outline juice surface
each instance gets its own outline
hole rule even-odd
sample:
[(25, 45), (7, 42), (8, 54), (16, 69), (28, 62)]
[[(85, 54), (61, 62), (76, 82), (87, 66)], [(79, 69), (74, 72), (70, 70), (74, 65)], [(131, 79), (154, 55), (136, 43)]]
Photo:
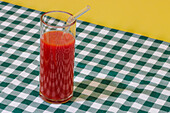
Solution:
[(56, 100), (61, 100), (66, 98), (73, 94), (73, 78), (74, 74), (73, 70), (74, 66), (74, 60), (75, 42), (75, 38), (69, 33), (64, 33), (64, 35), (62, 31), (51, 31), (44, 33), (40, 40), (40, 93), (45, 97), (49, 99)]

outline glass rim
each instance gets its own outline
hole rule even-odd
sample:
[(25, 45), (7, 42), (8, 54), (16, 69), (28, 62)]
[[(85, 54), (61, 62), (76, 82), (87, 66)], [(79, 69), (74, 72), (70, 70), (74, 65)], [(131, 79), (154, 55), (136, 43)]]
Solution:
[(69, 27), (75, 24), (76, 23), (76, 19), (74, 19), (74, 21), (70, 24), (62, 26), (56, 26), (50, 25), (45, 22), (44, 23), (43, 17), (47, 14), (55, 12), (65, 13), (71, 16), (72, 16), (74, 15), (68, 12), (62, 11), (47, 11), (49, 12), (45, 12), (45, 13), (41, 15), (40, 19), (40, 23), (41, 22), (46, 25), (54, 28), (64, 28)]

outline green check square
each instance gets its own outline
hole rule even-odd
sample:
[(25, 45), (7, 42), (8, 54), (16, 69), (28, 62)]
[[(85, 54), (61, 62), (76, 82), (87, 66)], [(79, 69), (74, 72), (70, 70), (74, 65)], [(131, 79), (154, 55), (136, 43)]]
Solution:
[(20, 92), (21, 92), (26, 88), (19, 86), (18, 86), (13, 90)]
[(42, 104), (41, 103), (38, 107), (38, 109), (46, 110), (49, 106)]
[(4, 109), (8, 106), (1, 103), (0, 104), (0, 109)]
[(9, 95), (4, 99), (7, 99), (13, 101), (16, 97), (17, 96)]
[(39, 92), (34, 90), (29, 94), (37, 97), (39, 94)]
[(28, 105), (29, 105), (33, 102), (32, 101), (25, 99), (20, 103), (22, 103)]
[(119, 108), (124, 111), (128, 111), (130, 108), (130, 106), (127, 106), (123, 105)]
[(13, 113), (21, 113), (25, 110), (19, 108), (15, 108), (13, 111)]
[(12, 64), (5, 62), (4, 61), (1, 65), (1, 66), (8, 67)]
[(129, 96), (131, 97), (128, 97), (127, 101), (131, 102), (135, 102), (137, 98), (133, 97)]
[(14, 29), (10, 27), (7, 27), (3, 30), (12, 31)]
[(0, 86), (5, 87), (7, 87), (9, 84), (10, 83), (2, 82), (1, 81)]
[(148, 107), (152, 107), (154, 104), (154, 103), (147, 101), (142, 105), (144, 105)]
[(84, 111), (86, 111), (91, 107), (84, 105), (82, 105), (78, 108)]
[(12, 22), (12, 23), (17, 25), (21, 23), (21, 21), (18, 21), (16, 20)]

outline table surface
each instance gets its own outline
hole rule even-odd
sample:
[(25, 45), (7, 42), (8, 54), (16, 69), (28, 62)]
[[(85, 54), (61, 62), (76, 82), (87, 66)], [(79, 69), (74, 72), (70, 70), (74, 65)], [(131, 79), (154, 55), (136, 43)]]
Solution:
[(74, 80), (74, 93), (73, 97), (69, 102), (62, 104), (50, 104), (43, 101), (39, 96), (39, 49), (40, 39), (39, 30), (40, 26), (39, 24), (41, 12), (15, 5), (6, 3), (0, 1), (0, 112), (17, 112), (15, 113), (24, 112), (79, 112), (77, 113), (84, 112), (131, 112), (169, 112), (170, 110), (170, 43), (131, 33), (105, 27), (78, 20), (77, 23), (77, 31), (75, 57)]

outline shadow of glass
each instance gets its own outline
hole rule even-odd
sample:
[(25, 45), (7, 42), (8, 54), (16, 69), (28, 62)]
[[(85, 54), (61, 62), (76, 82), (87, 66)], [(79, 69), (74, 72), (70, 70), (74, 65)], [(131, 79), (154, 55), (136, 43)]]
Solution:
[(93, 102), (97, 100), (98, 99), (106, 100), (111, 97), (115, 98), (120, 96), (119, 95), (127, 88), (125, 87), (120, 87), (120, 82), (114, 81), (113, 82), (113, 77), (108, 78), (110, 77), (104, 78), (106, 79), (96, 78), (94, 76), (94, 78), (90, 80), (86, 79), (80, 82), (74, 82), (74, 90), (72, 99), (66, 103), (64, 103), (68, 105), (74, 102), (81, 103), (83, 103), (85, 101), (89, 101)]

